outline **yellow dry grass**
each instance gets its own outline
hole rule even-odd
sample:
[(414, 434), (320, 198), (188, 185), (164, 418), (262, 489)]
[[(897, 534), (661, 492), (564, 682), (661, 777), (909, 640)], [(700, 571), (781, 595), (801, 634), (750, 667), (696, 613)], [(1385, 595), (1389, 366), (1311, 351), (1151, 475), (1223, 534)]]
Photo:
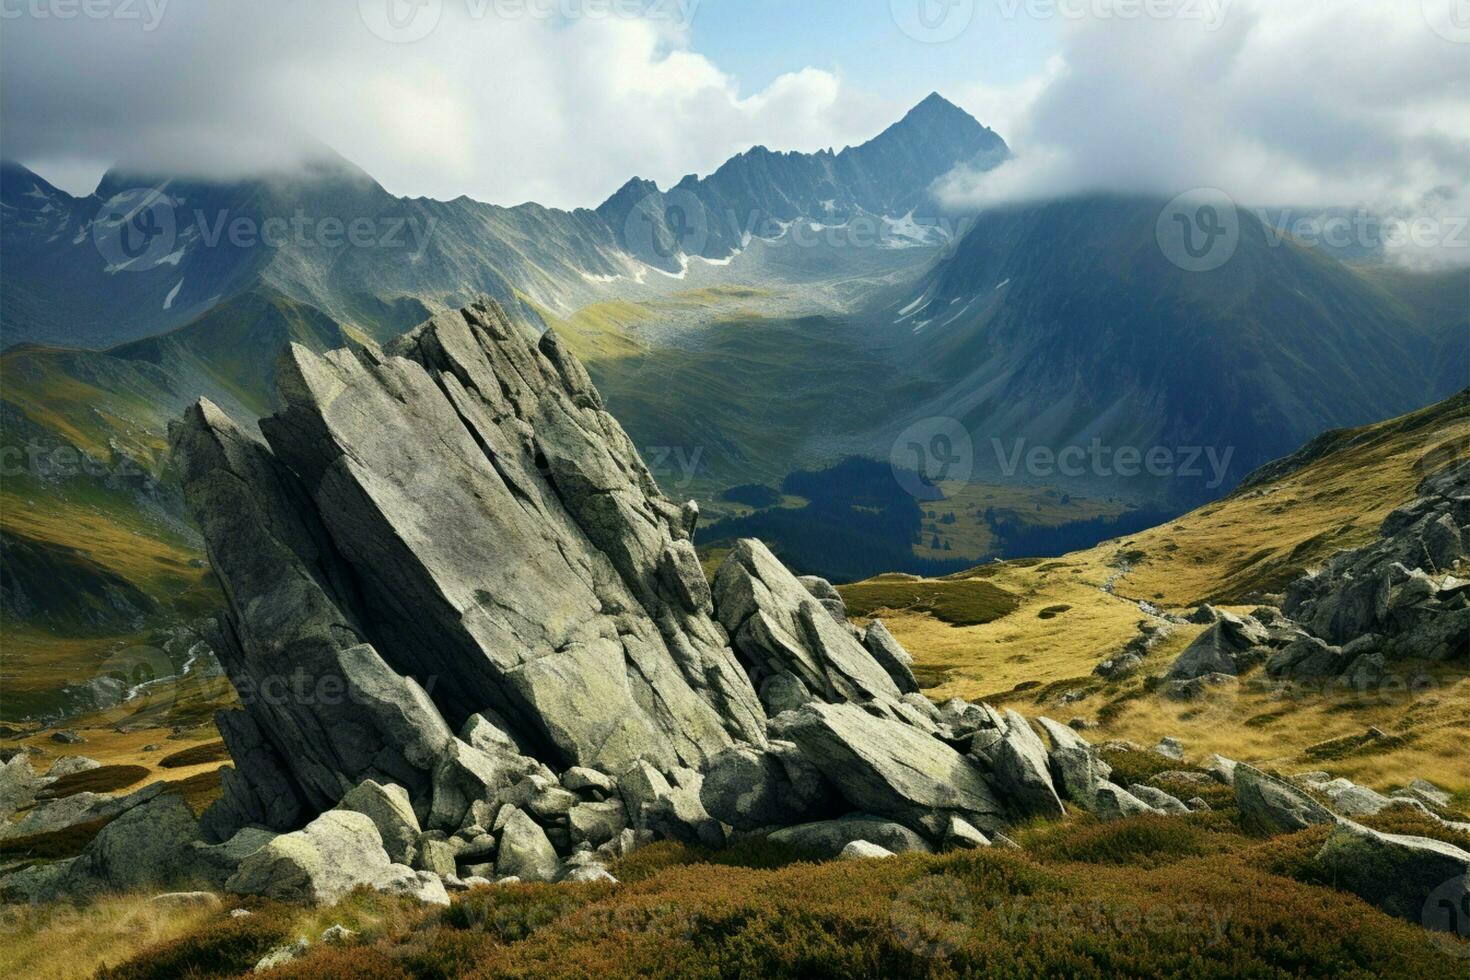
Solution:
[[(1174, 624), (1133, 679), (1109, 684), (1092, 673), (1099, 662), (1117, 654), (1149, 619), (1136, 602), (1143, 598), (1168, 611), (1185, 612), (1201, 601), (1225, 598), (1225, 608), (1249, 612), (1249, 594), (1272, 591), (1341, 548), (1356, 547), (1373, 537), (1387, 512), (1411, 499), (1424, 470), (1470, 454), (1470, 401), (1462, 396), (1428, 410), (1358, 431), (1303, 469), (1255, 489), (1243, 491), (1154, 529), (1050, 561), (995, 563), (967, 573), (1019, 596), (1020, 605), (1008, 615), (983, 625), (956, 627), (918, 611), (877, 611), (915, 658), (915, 672), (929, 697), (1004, 700), (1028, 715), (1047, 714), (1063, 722), (1078, 716), (1100, 722), (1090, 740), (1123, 738), (1151, 747), (1163, 736), (1179, 737), (1196, 760), (1214, 752), (1283, 769), (1324, 769), (1386, 791), (1423, 776), (1463, 796), (1470, 790), (1470, 680), (1463, 668), (1405, 665), (1399, 678), (1368, 696), (1334, 691), (1297, 692), (1288, 698), (1250, 682), (1215, 689), (1199, 703), (1174, 702), (1144, 689), (1146, 676), (1163, 672), (1204, 627)], [(1360, 735), (1372, 726), (1396, 738), (1338, 758), (1318, 758), (1308, 749), (1330, 739)]]
[(139, 896), (119, 896), (100, 899), (81, 908), (61, 903), (40, 906), (18, 905), (0, 906), (0, 917), (5, 923), (6, 940), (0, 944), (0, 975), (40, 980), (69, 980), (93, 975), (101, 966), (123, 962), (152, 945), (185, 935), (220, 913), (216, 910), (151, 903)]

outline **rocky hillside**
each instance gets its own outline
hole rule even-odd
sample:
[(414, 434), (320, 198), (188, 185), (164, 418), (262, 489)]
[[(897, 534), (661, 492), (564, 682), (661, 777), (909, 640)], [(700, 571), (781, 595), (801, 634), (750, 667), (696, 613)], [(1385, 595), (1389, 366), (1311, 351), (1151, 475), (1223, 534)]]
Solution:
[[(390, 347), (316, 353), (295, 345), (281, 374), (281, 410), (262, 422), (263, 443), (203, 400), (172, 431), (185, 496), (200, 525), (227, 604), (210, 639), (239, 700), (215, 719), (232, 763), (201, 820), (185, 798), (158, 781), (117, 796), (80, 787), (128, 786), (133, 778), (80, 758), (37, 775), (23, 750), (0, 771), (2, 892), (31, 902), (166, 890), (163, 902), (221, 909), (220, 892), (265, 912), (286, 902), (339, 906), (364, 890), (446, 910), (447, 922), (528, 882), (612, 886), (658, 840), (721, 855), (756, 846), (809, 859), (892, 860), (900, 853), (1015, 851), (1028, 841), (1043, 862), (1057, 845), (1036, 828), (1073, 819), (1083, 828), (1123, 821), (1136, 832), (1187, 840), (1224, 807), (1240, 833), (1267, 836), (1321, 830), (1300, 853), (1270, 859), (1305, 880), (1333, 882), (1391, 916), (1414, 921), (1441, 896), (1465, 901), (1470, 854), (1457, 845), (1470, 829), (1438, 786), (1422, 781), (1391, 797), (1315, 771), (1289, 781), (1221, 755), (1186, 769), (1182, 745), (1165, 738), (1154, 752), (1171, 773), (1123, 742), (1096, 746), (1071, 725), (957, 697), (939, 704), (920, 693), (911, 656), (881, 619), (853, 626), (843, 596), (824, 580), (796, 577), (757, 540), (737, 541), (709, 582), (693, 549), (699, 508), (666, 499), (576, 359), (550, 333), (534, 339), (489, 301), (427, 321)], [(1430, 542), (1434, 562), (1464, 557), (1464, 467), (1434, 476), (1425, 499), (1389, 520), (1388, 547), (1345, 558), (1291, 605), (1308, 620), (1353, 575), (1407, 555), (1398, 537)], [(1308, 633), (1277, 614), (1243, 618), (1215, 615), (1213, 649), (1241, 640), (1289, 649)], [(1417, 616), (1463, 624), (1466, 595), (1439, 570), (1429, 606), (1402, 575), (1386, 607), (1391, 618), (1409, 594)], [(307, 939), (263, 949), (256, 970), (286, 965), (312, 951)], [(344, 926), (320, 935), (328, 947), (355, 942)], [(178, 753), (182, 765), (208, 761), (211, 749)], [(1439, 541), (1445, 519), (1456, 524), (1454, 547)], [(194, 965), (198, 945), (173, 951)], [(1385, 821), (1429, 836), (1383, 831)]]

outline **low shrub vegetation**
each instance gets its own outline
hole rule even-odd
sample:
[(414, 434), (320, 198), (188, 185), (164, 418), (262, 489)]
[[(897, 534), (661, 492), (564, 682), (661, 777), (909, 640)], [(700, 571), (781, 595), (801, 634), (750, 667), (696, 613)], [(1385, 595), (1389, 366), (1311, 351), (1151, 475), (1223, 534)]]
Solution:
[(229, 752), (223, 740), (216, 740), (171, 753), (159, 761), (160, 768), (181, 768), (217, 762), (226, 762), (230, 760)]
[(136, 765), (105, 765), (98, 768), (74, 773), (59, 778), (48, 786), (38, 795), (39, 799), (57, 799), (84, 792), (109, 793), (129, 787), (145, 779), (151, 774), (147, 767)]
[(342, 946), (314, 943), (308, 955), (271, 973), (277, 978), (526, 977), (1079, 977), (1470, 977), (1470, 958), (1454, 940), (1391, 918), (1350, 895), (1299, 878), (1327, 832), (1323, 827), (1261, 843), (1240, 836), (1229, 814), (1207, 813), (1169, 820), (1152, 816), (1103, 824), (1086, 819), (1017, 829), (1023, 852), (996, 849), (869, 861), (819, 863), (751, 842), (720, 852), (661, 842), (620, 861), (617, 884), (493, 886), (457, 895), (449, 910), (414, 910), (377, 898), (381, 908), (364, 913), (364, 894), (310, 914), (262, 903), (251, 918), (229, 919), (222, 911), (189, 934), (158, 945), (101, 974), (108, 978), (239, 976), (270, 948), (339, 921), (358, 933)]

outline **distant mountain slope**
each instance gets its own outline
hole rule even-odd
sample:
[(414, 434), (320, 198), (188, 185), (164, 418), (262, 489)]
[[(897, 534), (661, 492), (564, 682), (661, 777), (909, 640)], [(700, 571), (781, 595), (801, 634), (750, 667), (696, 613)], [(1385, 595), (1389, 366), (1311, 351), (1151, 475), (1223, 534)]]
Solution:
[[(777, 237), (796, 219), (836, 224), (864, 214), (873, 226), (864, 242), (905, 246), (948, 240), (928, 186), (958, 164), (997, 161), (1007, 152), (1000, 138), (939, 96), (932, 96), (880, 136), (839, 153), (778, 153), (759, 147), (736, 157), (704, 180), (691, 176), (666, 194), (647, 181), (632, 181), (596, 210), (562, 211), (532, 203), (506, 208), (461, 198), (450, 201), (394, 197), (358, 168), (327, 150), (307, 170), (224, 184), (113, 171), (90, 197), (74, 198), (14, 163), (0, 169), (0, 246), (7, 256), (0, 275), (0, 346), (33, 340), (62, 346), (102, 348), (175, 329), (225, 300), (260, 285), (383, 340), (419, 322), (425, 309), (457, 308), (485, 293), (514, 309), (523, 295), (539, 307), (566, 313), (616, 293), (655, 294), (678, 285), (648, 268), (679, 275), (686, 261), (681, 249), (715, 260), (727, 260), (749, 235)], [(694, 248), (695, 234), (668, 230), (684, 220), (697, 220), (708, 232)], [(918, 208), (930, 227), (914, 227), (909, 217)]]
[[(1466, 383), (1470, 342), (1470, 269), (1430, 278), (1364, 272), (1289, 241), (1273, 245), (1260, 221), (1242, 210), (1240, 244), (1230, 260), (1214, 271), (1188, 272), (1167, 260), (1154, 235), (1162, 201), (1094, 197), (987, 213), (923, 282), (882, 311), (905, 342), (908, 361), (935, 377), (934, 390), (903, 417), (953, 416), (976, 437), (976, 467), (993, 474), (1000, 462), (988, 439), (999, 436), (1009, 451), (1020, 437), (1055, 452), (1099, 439), (1111, 447), (1203, 447), (1233, 453), (1225, 490), (1259, 464), (1290, 451), (1321, 430), (1393, 416), (1443, 397)], [(1169, 477), (1151, 490), (1187, 503), (1211, 496), (1203, 484)], [(1129, 481), (1088, 472), (1080, 482), (1125, 484)], [(1458, 287), (1459, 305), (1445, 299)]]

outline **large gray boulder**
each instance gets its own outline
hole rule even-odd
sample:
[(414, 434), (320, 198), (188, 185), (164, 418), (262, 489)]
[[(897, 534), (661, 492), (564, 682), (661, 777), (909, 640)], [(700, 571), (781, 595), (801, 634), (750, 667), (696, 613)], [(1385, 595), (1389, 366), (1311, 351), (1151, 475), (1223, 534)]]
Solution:
[(1447, 843), (1420, 837), (1381, 833), (1347, 820), (1337, 825), (1313, 860), (1315, 868), (1324, 878), (1397, 917), (1448, 931), (1467, 928), (1462, 914), (1470, 899), (1470, 853)]
[(757, 686), (774, 676), (786, 674), (798, 679), (805, 690), (823, 701), (836, 703), (875, 700), (899, 701), (902, 693), (890, 675), (845, 626), (836, 622), (795, 576), (759, 541), (748, 539), (737, 541), (716, 574), (714, 586), (715, 606), (721, 622), (730, 633), (736, 649)]
[[(243, 717), (222, 724), (236, 764), (211, 832), (217, 838), (248, 822), (284, 828), (326, 808), (365, 779), (402, 784), (423, 817), (449, 735), (474, 714), (494, 714), (521, 752), (559, 770), (577, 764), (613, 773), (641, 757), (660, 769), (697, 768), (736, 741), (763, 745), (765, 714), (713, 611), (683, 509), (665, 499), (576, 360), (548, 334), (536, 341), (489, 302), (430, 320), (383, 352), (367, 349), (318, 355), (293, 345), (277, 373), (283, 411), (259, 424), (270, 447), (256, 441), (205, 401), (190, 410), (173, 436), (185, 488), (229, 604), (217, 649), (233, 683), (252, 696), (263, 679), (300, 675), (312, 692), (330, 690), (334, 697), (243, 697)], [(412, 678), (433, 678), (432, 693)]]
[(191, 845), (200, 840), (199, 822), (184, 799), (167, 793), (135, 807), (108, 823), (87, 846), (71, 866), (68, 878), (68, 890), (77, 893), (93, 890), (113, 891), (174, 890), (207, 884)]
[(1234, 787), (1242, 825), (1247, 831), (1263, 835), (1290, 833), (1315, 825), (1337, 823), (1337, 816), (1302, 790), (1246, 764), (1238, 763), (1234, 771)]
[(881, 620), (873, 619), (864, 633), (863, 644), (894, 682), (899, 691), (906, 694), (920, 692), (920, 687), (912, 672), (912, 657), (893, 636)]
[(710, 815), (740, 831), (806, 822), (819, 818), (830, 800), (830, 789), (817, 770), (804, 760), (794, 745), (785, 748), (774, 742), (770, 749), (763, 750), (748, 746), (736, 746), (716, 757), (705, 771), (701, 789), (701, 800)]
[(364, 638), (363, 614), (350, 599), (356, 587), (313, 507), (302, 479), (208, 401), (198, 403), (172, 433), (186, 498), (202, 530), (213, 567), (230, 607), (211, 643), (246, 708), (221, 713), (218, 725), (237, 765), (205, 829), (219, 839), (250, 823), (289, 830), (306, 814), (329, 808), (346, 792), (366, 778), (402, 784), (413, 793), (426, 793), (433, 764), (451, 733), (421, 686), (391, 668)]
[(422, 830), (406, 790), (395, 784), (383, 785), (371, 780), (366, 780), (343, 797), (337, 808), (362, 813), (371, 819), (379, 833), (385, 851), (393, 863), (413, 865)]
[(1052, 779), (1047, 748), (1025, 718), (1013, 710), (1007, 709), (1004, 713), (1006, 728), (999, 742), (990, 749), (988, 754), (991, 762), (990, 781), (1012, 812), (1019, 817), (1061, 817), (1065, 812)]
[(1052, 743), (1048, 761), (1056, 790), (1063, 797), (1088, 810), (1094, 810), (1098, 788), (1111, 775), (1112, 769), (1101, 757), (1097, 750), (1071, 728), (1048, 718), (1043, 717), (1036, 720)]
[(975, 766), (947, 744), (906, 724), (874, 716), (857, 705), (812, 703), (772, 721), (772, 733), (797, 745), (805, 758), (818, 768), (854, 809), (890, 818), (934, 839), (942, 837), (950, 816), (959, 816), (983, 831), (997, 830), (1005, 823), (1007, 811)]
[(508, 815), (502, 817), (498, 851), (496, 859), (496, 872), (500, 877), (513, 876), (523, 881), (554, 881), (560, 864), (555, 851), (544, 830), (522, 811), (514, 807), (507, 807)]
[(1228, 612), (1214, 611), (1218, 619), (1180, 654), (1166, 674), (1167, 680), (1189, 680), (1211, 674), (1238, 675), (1250, 666), (1264, 658), (1266, 652), (1263, 648), (1270, 640), (1265, 628), (1252, 617), (1238, 617)]
[(335, 810), (322, 814), (300, 831), (282, 834), (246, 857), (224, 886), (234, 894), (257, 895), (283, 900), (324, 904), (334, 903), (359, 886), (397, 892), (412, 891), (417, 878), (411, 869), (390, 862), (375, 825), (367, 815), (348, 810)]

